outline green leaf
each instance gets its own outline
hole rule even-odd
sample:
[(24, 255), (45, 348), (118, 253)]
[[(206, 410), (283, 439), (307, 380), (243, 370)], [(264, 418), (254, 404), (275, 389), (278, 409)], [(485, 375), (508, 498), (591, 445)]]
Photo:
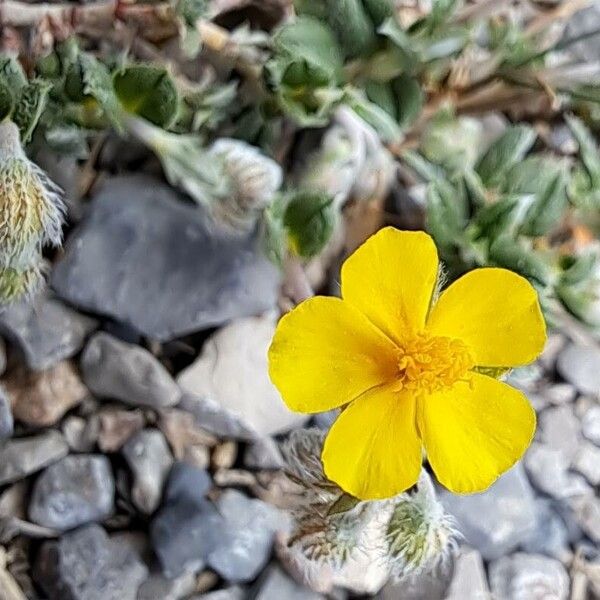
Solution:
[(401, 127), (405, 128), (413, 124), (420, 115), (425, 101), (424, 93), (421, 85), (416, 79), (405, 74), (395, 79), (392, 83), (393, 90), (395, 91), (398, 107), (398, 121)]
[(394, 4), (393, 0), (363, 0), (364, 7), (374, 24), (378, 27), (386, 20), (394, 16)]
[(12, 115), (15, 105), (15, 99), (10, 89), (6, 83), (0, 80), (0, 123)]
[(93, 97), (102, 108), (107, 118), (111, 121), (118, 131), (122, 131), (121, 116), (122, 110), (113, 88), (111, 75), (106, 66), (90, 54), (81, 52), (78, 58), (81, 69), (83, 84), (83, 91), (85, 95)]
[(415, 40), (405, 32), (395, 18), (389, 18), (382, 23), (377, 32), (391, 41), (403, 57), (406, 71), (411, 72), (420, 64), (421, 60), (420, 54), (422, 49), (419, 41)]
[(287, 244), (286, 229), (284, 223), (285, 210), (287, 205), (287, 201), (284, 196), (279, 195), (268, 208), (265, 209), (263, 217), (263, 244), (264, 250), (268, 258), (275, 264), (280, 267), (283, 265), (287, 250)]
[(318, 255), (328, 242), (333, 232), (337, 215), (332, 199), (329, 195), (318, 192), (299, 191), (293, 194), (287, 205), (283, 221), (287, 231), (289, 244), (292, 251), (304, 258), (310, 258)]
[(439, 246), (448, 249), (459, 244), (463, 238), (464, 230), (466, 226), (466, 210), (464, 193), (462, 193), (445, 180), (438, 180), (429, 185), (427, 193), (427, 204), (426, 229), (432, 235)]
[(177, 116), (179, 104), (179, 98), (176, 86), (166, 68), (143, 64), (127, 66), (113, 75), (114, 90), (122, 106), (129, 112), (142, 117), (156, 125), (165, 128), (170, 128)]
[(521, 161), (534, 144), (536, 137), (535, 131), (531, 127), (524, 125), (516, 125), (508, 128), (505, 132), (497, 141), (493, 143), (478, 163), (476, 170), (485, 186), (494, 187), (500, 184), (507, 172), (512, 166)]
[(560, 277), (560, 281), (561, 285), (570, 286), (578, 284), (587, 280), (593, 273), (598, 261), (598, 256), (592, 252), (578, 256), (568, 256), (563, 259), (561, 265), (563, 271)]
[(332, 32), (328, 27), (312, 17), (303, 16), (281, 27), (274, 35), (274, 57), (268, 67), (275, 80), (276, 84), (284, 83), (289, 86), (310, 85), (317, 87), (335, 84), (341, 80), (343, 63), (341, 50)]
[(327, 516), (339, 515), (345, 513), (349, 512), (355, 508), (361, 501), (357, 498), (347, 493), (343, 493), (339, 498), (337, 498), (329, 508), (327, 512)]
[(472, 369), (476, 372), (486, 375), (493, 378), (498, 379), (505, 375), (511, 371), (511, 367), (487, 367), (477, 366)]
[(48, 98), (48, 94), (52, 86), (47, 81), (39, 79), (35, 79), (22, 88), (13, 112), (12, 119), (19, 128), (23, 143), (28, 143), (31, 139), (33, 133), (45, 108)]
[(377, 44), (377, 35), (374, 23), (370, 19), (361, 0), (329, 0), (328, 21), (330, 26), (336, 34), (346, 57), (353, 58), (367, 56), (373, 52)]
[(551, 270), (549, 266), (538, 253), (523, 246), (510, 236), (500, 236), (491, 244), (489, 252), (489, 257), (492, 264), (512, 270), (521, 275), (531, 280), (536, 281), (545, 286), (551, 282), (552, 276)]
[(12, 94), (16, 97), (20, 91), (27, 83), (27, 78), (25, 73), (19, 62), (15, 58), (4, 55), (0, 55), (0, 81), (7, 85)]
[(592, 186), (596, 188), (600, 186), (600, 150), (595, 142), (591, 133), (579, 118), (572, 116), (565, 116), (567, 123), (579, 145), (579, 150), (581, 159), (591, 180)]
[(402, 138), (402, 131), (397, 121), (385, 110), (367, 98), (366, 94), (362, 91), (348, 86), (346, 89), (346, 104), (356, 112), (356, 114), (375, 129), (384, 142), (399, 142)]
[(520, 233), (531, 236), (543, 236), (558, 225), (568, 205), (568, 199), (566, 189), (566, 175), (563, 173), (559, 173), (548, 183), (545, 190), (540, 194), (536, 198), (526, 215), (524, 223)]

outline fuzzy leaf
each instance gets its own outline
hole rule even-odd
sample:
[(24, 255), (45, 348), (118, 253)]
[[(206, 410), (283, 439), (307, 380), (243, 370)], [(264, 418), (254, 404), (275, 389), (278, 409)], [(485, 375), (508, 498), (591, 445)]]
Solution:
[(366, 95), (362, 90), (351, 88), (346, 88), (346, 102), (356, 113), (361, 118), (375, 129), (383, 141), (392, 142), (399, 142), (402, 138), (402, 132), (398, 123), (395, 118), (377, 104), (369, 100)]
[(550, 268), (539, 254), (532, 250), (526, 248), (509, 236), (501, 236), (494, 241), (491, 246), (489, 252), (489, 257), (491, 262), (501, 267), (507, 268), (527, 278), (538, 282), (543, 285), (548, 285), (551, 279), (551, 272)]
[(572, 116), (567, 116), (566, 119), (571, 130), (579, 145), (579, 150), (581, 159), (590, 178), (593, 187), (600, 187), (600, 150), (594, 140), (590, 132), (579, 118)]
[(398, 122), (402, 128), (410, 126), (419, 116), (423, 107), (425, 98), (422, 88), (418, 81), (414, 78), (407, 75), (401, 75), (392, 82), (392, 86), (395, 92), (398, 105)]
[(333, 233), (336, 216), (333, 200), (330, 196), (317, 192), (298, 192), (293, 195), (286, 208), (284, 218), (284, 224), (287, 230), (289, 243), (292, 250), (301, 257), (309, 258), (318, 255), (325, 246)]
[(449, 248), (459, 243), (463, 236), (465, 225), (465, 210), (464, 197), (446, 181), (439, 180), (429, 185), (427, 196), (427, 229), (440, 247)]
[(179, 104), (179, 96), (173, 80), (165, 68), (144, 64), (126, 66), (114, 75), (113, 82), (115, 93), (124, 108), (129, 112), (142, 117), (160, 127), (167, 128), (173, 123), (177, 115)]
[(491, 146), (480, 160), (476, 170), (485, 185), (491, 187), (499, 185), (510, 168), (523, 159), (535, 142), (536, 134), (531, 127), (524, 125), (510, 126), (501, 137)]
[(102, 108), (106, 116), (120, 132), (122, 131), (121, 118), (121, 108), (117, 97), (114, 92), (111, 75), (106, 66), (90, 54), (81, 52), (79, 56), (79, 63), (81, 67), (84, 94), (93, 97)]
[(46, 81), (38, 79), (34, 79), (23, 88), (15, 105), (14, 112), (12, 118), (19, 129), (23, 143), (28, 143), (31, 139), (33, 133), (45, 108), (48, 98), (48, 94), (51, 88), (51, 84)]
[(597, 255), (593, 253), (589, 253), (574, 257), (568, 257), (564, 260), (562, 265), (563, 271), (560, 278), (561, 284), (568, 286), (576, 285), (586, 280), (591, 276), (598, 261)]
[(8, 118), (12, 115), (15, 105), (15, 101), (14, 97), (6, 83), (0, 80), (0, 122)]
[(354, 509), (361, 501), (357, 498), (347, 493), (343, 493), (330, 507), (327, 513), (328, 516), (337, 515), (341, 514), (346, 513)]
[(535, 236), (540, 236), (549, 232), (552, 228), (556, 227), (564, 213), (568, 203), (568, 199), (566, 191), (566, 177), (564, 173), (558, 173), (547, 185), (545, 190), (537, 197), (527, 213), (525, 219), (521, 232), (526, 235)]
[(27, 78), (25, 73), (19, 62), (15, 58), (4, 55), (0, 55), (0, 81), (3, 81), (9, 88), (12, 94), (16, 96), (27, 83)]

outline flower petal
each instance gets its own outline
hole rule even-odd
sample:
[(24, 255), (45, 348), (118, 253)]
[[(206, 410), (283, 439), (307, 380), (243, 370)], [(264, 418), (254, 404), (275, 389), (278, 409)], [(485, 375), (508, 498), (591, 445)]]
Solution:
[(390, 226), (381, 230), (367, 241), (346, 260), (342, 268), (341, 279), (342, 297), (362, 312), (391, 339), (398, 342), (406, 329), (414, 331), (423, 329), (437, 277), (438, 265), (437, 250), (431, 237), (423, 232), (398, 231)]
[(398, 368), (393, 344), (356, 309), (338, 298), (326, 297), (316, 297), (305, 301), (281, 319), (277, 327), (269, 352), (269, 371), (271, 379), (280, 392), (285, 402), (292, 410), (300, 412), (319, 412), (341, 406), (353, 400), (369, 389), (391, 380), (395, 377)]
[(546, 339), (545, 326), (536, 291), (526, 279), (508, 270), (497, 268), (482, 268), (471, 271), (449, 286), (441, 295), (431, 312), (426, 329), (434, 334), (461, 339), (468, 345), (478, 366), (495, 367), (510, 367), (526, 364), (534, 360), (542, 350)]
[(453, 492), (463, 494), (483, 491), (521, 458), (531, 441), (535, 430), (536, 415), (526, 397), (519, 391), (502, 382), (481, 374), (470, 373), (468, 382), (461, 381), (450, 388), (419, 399), (418, 404), (419, 427), (429, 461), (440, 483)]
[(345, 491), (363, 500), (389, 498), (402, 492), (415, 484), (421, 471), (422, 459), (421, 443), (418, 437), (415, 422), (415, 400), (410, 394), (393, 392), (393, 384), (369, 391), (344, 410), (333, 425), (325, 441), (322, 457), (326, 476), (337, 484)]

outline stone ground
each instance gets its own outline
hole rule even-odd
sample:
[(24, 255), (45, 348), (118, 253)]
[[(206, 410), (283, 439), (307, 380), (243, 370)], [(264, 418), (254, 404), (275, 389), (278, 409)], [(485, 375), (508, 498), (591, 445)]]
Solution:
[[(325, 597), (298, 584), (277, 559), (275, 546), (288, 525), (287, 507), (294, 489), (281, 473), (282, 460), (278, 445), (285, 434), (308, 420), (287, 410), (267, 378), (265, 353), (274, 329), (279, 282), (277, 271), (263, 258), (252, 235), (231, 240), (212, 233), (194, 209), (156, 179), (141, 175), (111, 178), (81, 211), (81, 223), (69, 233), (65, 252), (53, 265), (50, 290), (30, 305), (16, 305), (1, 315), (0, 474), (0, 599), (97, 600), (311, 600)], [(461, 498), (439, 490), (444, 505), (456, 518), (465, 539), (454, 561), (434, 572), (400, 584), (388, 583), (376, 595), (382, 600), (485, 600), (600, 599), (600, 350), (575, 342), (568, 332), (552, 334), (540, 363), (511, 375), (512, 383), (525, 390), (538, 412), (539, 428), (526, 458), (485, 493)], [(341, 600), (365, 589), (361, 573), (349, 573), (329, 597)], [(311, 423), (325, 429), (331, 422), (331, 415), (320, 415)]]

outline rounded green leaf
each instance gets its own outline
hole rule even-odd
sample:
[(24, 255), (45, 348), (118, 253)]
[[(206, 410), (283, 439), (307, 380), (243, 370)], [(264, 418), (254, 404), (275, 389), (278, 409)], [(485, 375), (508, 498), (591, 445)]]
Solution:
[(166, 69), (150, 65), (141, 65), (130, 65), (114, 75), (113, 84), (116, 95), (124, 108), (129, 112), (142, 117), (161, 128), (171, 126), (177, 115), (179, 104), (179, 97), (175, 84)]

